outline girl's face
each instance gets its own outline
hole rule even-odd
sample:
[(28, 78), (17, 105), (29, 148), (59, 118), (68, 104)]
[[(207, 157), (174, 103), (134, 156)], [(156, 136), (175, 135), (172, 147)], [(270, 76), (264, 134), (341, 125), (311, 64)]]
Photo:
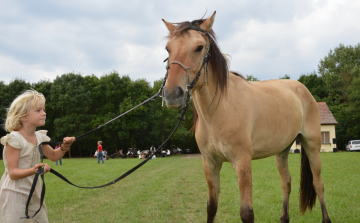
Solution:
[(42, 102), (35, 107), (30, 109), (29, 114), (23, 117), (22, 120), (24, 125), (26, 125), (34, 127), (44, 126), (45, 125), (46, 117), (45, 108), (45, 104)]

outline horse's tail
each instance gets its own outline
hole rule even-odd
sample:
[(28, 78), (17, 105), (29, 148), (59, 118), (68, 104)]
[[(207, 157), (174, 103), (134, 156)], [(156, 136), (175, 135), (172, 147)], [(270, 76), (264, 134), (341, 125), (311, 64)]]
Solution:
[(313, 206), (315, 205), (316, 199), (316, 194), (315, 189), (313, 185), (313, 175), (311, 171), (309, 160), (307, 155), (305, 151), (302, 146), (301, 151), (301, 170), (300, 191), (300, 211), (303, 215), (306, 211), (308, 209), (312, 210)]

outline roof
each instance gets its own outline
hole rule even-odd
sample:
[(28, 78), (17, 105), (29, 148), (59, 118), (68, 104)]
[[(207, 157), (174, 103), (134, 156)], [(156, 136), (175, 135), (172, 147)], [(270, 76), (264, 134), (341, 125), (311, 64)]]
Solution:
[(326, 103), (327, 102), (317, 102), (319, 108), (320, 114), (320, 120), (322, 125), (337, 125), (338, 123), (334, 117), (332, 113)]

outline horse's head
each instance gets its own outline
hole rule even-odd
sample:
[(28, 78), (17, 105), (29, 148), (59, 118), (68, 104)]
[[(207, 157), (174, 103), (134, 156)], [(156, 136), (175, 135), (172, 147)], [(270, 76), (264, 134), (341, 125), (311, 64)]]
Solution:
[[(169, 108), (181, 108), (185, 105), (187, 85), (193, 81), (202, 67), (205, 57), (208, 53), (210, 48), (209, 37), (205, 34), (212, 29), (215, 17), (215, 11), (214, 14), (209, 18), (205, 20), (196, 20), (192, 22), (185, 22), (181, 23), (176, 26), (163, 20), (170, 33), (169, 32), (166, 48), (169, 54), (167, 67), (168, 71), (167, 80), (163, 90), (163, 98)], [(202, 83), (195, 83), (194, 88), (198, 87)]]

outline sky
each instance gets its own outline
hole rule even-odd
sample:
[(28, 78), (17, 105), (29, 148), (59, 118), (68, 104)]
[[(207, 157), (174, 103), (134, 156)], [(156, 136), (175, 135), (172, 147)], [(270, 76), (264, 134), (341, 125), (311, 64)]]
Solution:
[(174, 23), (210, 17), (215, 10), (216, 16), (213, 28), (222, 52), (231, 56), (231, 70), (245, 75), (251, 75), (261, 80), (276, 79), (286, 74), (296, 80), (303, 74), (308, 74), (317, 70), (319, 62), (333, 49), (341, 44), (354, 46), (360, 43), (360, 1), (348, 0), (261, 0), (184, 0), (180, 1), (164, 0), (107, 0), (97, 1), (91, 0), (63, 1), (35, 0), (30, 1), (10, 0), (0, 0), (0, 80), (7, 84), (16, 79), (21, 79), (31, 83), (47, 80), (53, 81), (56, 77), (73, 71), (84, 76), (93, 74), (100, 77), (116, 70), (120, 75), (128, 75), (132, 80), (145, 79), (151, 83), (164, 77), (166, 70), (163, 61), (168, 56), (165, 48), (168, 31), (161, 19)]

